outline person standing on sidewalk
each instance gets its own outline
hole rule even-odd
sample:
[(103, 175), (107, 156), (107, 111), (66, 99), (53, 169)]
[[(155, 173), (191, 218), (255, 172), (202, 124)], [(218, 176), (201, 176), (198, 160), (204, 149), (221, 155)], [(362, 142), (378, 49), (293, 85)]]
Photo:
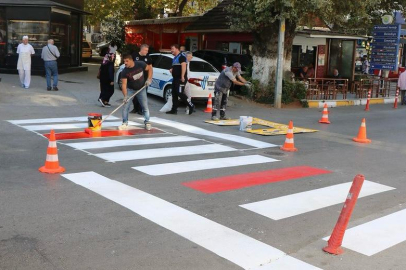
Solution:
[(178, 98), (180, 97), (182, 101), (188, 105), (189, 109), (189, 114), (192, 114), (194, 110), (194, 105), (188, 99), (184, 92), (185, 85), (187, 81), (187, 77), (186, 70), (187, 69), (186, 56), (180, 52), (179, 45), (175, 44), (171, 46), (171, 52), (174, 57), (172, 63), (172, 67), (170, 71), (173, 77), (172, 88), (172, 102), (173, 100), (172, 109), (165, 113), (170, 114), (177, 114), (178, 102), (179, 104)]
[(111, 97), (114, 93), (114, 64), (115, 54), (113, 53), (107, 53), (104, 58), (102, 63), (99, 69), (100, 89), (100, 95), (98, 100), (103, 107), (112, 107), (109, 103)]
[[(140, 51), (138, 52), (134, 52), (132, 55), (134, 61), (142, 61), (146, 63), (149, 68), (151, 72), (144, 74), (145, 78), (148, 78), (148, 80), (152, 81), (153, 72), (152, 61), (151, 57), (148, 54), (149, 49), (149, 45), (143, 43), (140, 47)], [(137, 99), (134, 98), (133, 101), (134, 109), (129, 113), (137, 113), (141, 115), (142, 115), (142, 112), (141, 107)], [(148, 88), (146, 88), (147, 92)]]
[[(41, 57), (43, 59), (45, 67), (46, 77), (47, 86), (47, 90), (50, 91), (53, 89), (54, 91), (58, 91), (58, 71), (57, 60), (60, 56), (60, 54), (58, 48), (54, 45), (54, 41), (53, 39), (49, 39), (47, 45), (42, 48), (42, 52)], [(53, 75), (53, 88), (51, 88), (51, 78)]]
[(28, 89), (30, 85), (31, 79), (31, 58), (33, 54), (35, 54), (34, 48), (28, 43), (28, 36), (23, 36), (22, 41), (23, 42), (19, 44), (17, 48), (17, 54), (19, 55), (17, 65), (17, 69), (18, 71), (21, 84), (22, 87)]
[(397, 85), (401, 94), (401, 105), (406, 105), (406, 94), (405, 96), (406, 90), (406, 71), (405, 71), (401, 73), (398, 80), (398, 85)]
[(237, 85), (250, 87), (251, 84), (244, 79), (240, 74), (241, 70), (241, 65), (239, 62), (235, 62), (232, 66), (225, 68), (220, 74), (215, 84), (214, 94), (215, 96), (213, 110), (211, 119), (215, 121), (219, 120), (217, 117), (217, 111), (220, 110), (220, 120), (229, 120), (229, 118), (225, 116), (228, 98), (228, 92), (233, 83)]
[[(152, 72), (148, 66), (145, 62), (137, 61), (135, 63), (131, 55), (124, 55), (124, 61), (125, 67), (121, 74), (122, 84), (122, 90), (124, 97), (124, 104), (122, 114), (123, 120), (123, 124), (119, 126), (119, 130), (125, 130), (129, 129), (128, 124), (128, 115), (130, 110), (131, 104), (128, 99), (137, 91), (146, 85), (147, 86), (151, 84), (151, 81), (145, 79), (145, 71)], [(144, 118), (145, 129), (150, 131), (151, 125), (149, 121), (150, 116), (148, 106), (147, 93), (145, 88), (133, 98), (137, 98), (141, 106), (143, 112)]]

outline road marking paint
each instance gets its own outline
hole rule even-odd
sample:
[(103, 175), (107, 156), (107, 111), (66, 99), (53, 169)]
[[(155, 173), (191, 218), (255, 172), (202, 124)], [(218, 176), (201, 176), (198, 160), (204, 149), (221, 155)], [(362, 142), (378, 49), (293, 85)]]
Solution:
[(183, 131), (195, 134), (207, 136), (214, 137), (247, 145), (258, 148), (264, 148), (277, 147), (277, 145), (272, 144), (240, 136), (228, 134), (209, 131), (205, 129), (194, 126), (181, 123), (156, 117), (150, 117), (150, 121), (163, 125), (169, 126)]
[(189, 146), (181, 147), (172, 147), (166, 148), (148, 149), (142, 150), (124, 151), (105, 153), (96, 154), (94, 155), (109, 162), (123, 161), (145, 159), (154, 158), (169, 157), (189, 155), (202, 154), (223, 152), (230, 151), (237, 151), (237, 149), (221, 145), (215, 144), (210, 144), (206, 145)]
[[(346, 230), (342, 245), (344, 247), (365, 255), (371, 256), (400, 243), (406, 241), (406, 209), (388, 215)], [(322, 239), (327, 241), (330, 237), (327, 237)]]
[[(37, 131), (52, 130), (77, 129), (88, 128), (88, 124), (87, 122), (85, 123), (81, 123), (61, 124), (54, 124), (38, 125), (34, 125), (20, 126), (30, 131)], [(120, 121), (116, 121), (114, 122), (103, 122), (102, 127), (117, 127), (121, 125), (123, 123)], [(132, 126), (140, 126), (141, 124), (134, 122), (129, 121), (129, 125)]]
[(331, 171), (305, 166), (299, 166), (297, 167), (293, 167), (269, 170), (265, 171), (250, 173), (207, 179), (183, 183), (182, 184), (193, 189), (199, 190), (204, 193), (213, 193), (226, 191), (244, 188), (254, 186), (283, 181), (293, 180), (296, 179), (311, 176), (322, 174), (331, 173)]
[[(348, 182), (323, 188), (308, 191), (289, 195), (267, 200), (241, 205), (239, 206), (274, 220), (279, 220), (290, 217), (320, 209), (345, 202), (346, 198), (351, 186), (352, 182)], [(391, 187), (368, 181), (365, 181), (361, 190), (359, 197), (364, 197), (395, 189)]]
[(114, 147), (136, 145), (162, 144), (166, 143), (185, 142), (196, 141), (201, 140), (196, 138), (184, 136), (172, 136), (168, 137), (163, 137), (145, 138), (131, 139), (115, 140), (111, 140), (91, 142), (69, 143), (65, 144), (73, 148), (84, 150), (85, 149), (96, 149)]
[[(16, 125), (33, 124), (48, 123), (57, 123), (76, 122), (84, 122), (88, 121), (88, 117), (67, 117), (65, 118), (52, 118), (34, 119), (14, 120), (8, 120), (8, 122), (9, 122)], [(110, 115), (109, 119), (112, 120), (118, 120), (119, 118)], [(107, 116), (103, 116), (104, 119)]]
[(222, 158), (188, 161), (184, 162), (180, 162), (160, 164), (144, 166), (132, 167), (134, 169), (143, 172), (147, 174), (156, 176), (173, 174), (187, 172), (197, 171), (211, 169), (222, 168), (226, 168), (239, 166), (256, 164), (272, 162), (279, 161), (279, 160), (274, 159), (258, 155), (251, 155), (247, 156), (242, 156)]
[[(289, 261), (289, 256), (284, 252), (250, 237), (180, 207), (152, 195), (119, 182), (105, 177), (94, 172), (81, 172), (83, 173), (63, 174), (61, 175), (67, 179), (102, 196), (167, 229), (190, 241), (195, 243), (221, 257), (232, 262), (245, 269), (251, 269), (268, 264), (272, 265), (274, 261), (278, 264), (278, 260)], [(298, 260), (292, 258), (291, 262), (286, 269), (320, 269)]]

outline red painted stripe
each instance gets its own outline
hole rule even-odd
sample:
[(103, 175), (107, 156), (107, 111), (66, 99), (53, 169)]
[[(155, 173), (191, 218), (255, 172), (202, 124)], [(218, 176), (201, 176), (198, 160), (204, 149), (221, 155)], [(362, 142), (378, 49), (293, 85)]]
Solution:
[[(117, 130), (109, 130), (98, 132), (92, 132), (92, 135), (89, 134), (85, 132), (77, 132), (61, 133), (57, 133), (55, 134), (56, 140), (67, 140), (82, 139), (87, 138), (108, 137), (129, 136), (158, 133), (163, 133), (163, 131), (154, 128), (149, 131), (148, 131), (144, 129), (135, 129), (123, 131)], [(51, 134), (42, 134), (49, 139), (50, 135)]]
[(235, 175), (228, 176), (182, 183), (183, 185), (208, 194), (238, 189), (271, 183), (292, 180), (317, 175), (331, 173), (331, 171), (305, 166), (296, 166), (298, 167), (293, 167), (269, 170), (265, 171)]

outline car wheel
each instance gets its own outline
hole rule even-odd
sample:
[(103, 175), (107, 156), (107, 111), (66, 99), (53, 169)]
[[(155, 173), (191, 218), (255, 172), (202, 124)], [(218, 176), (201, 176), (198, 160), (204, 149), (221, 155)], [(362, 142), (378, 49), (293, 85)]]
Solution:
[(164, 91), (164, 95), (163, 97), (166, 103), (168, 100), (169, 96), (173, 95), (172, 94), (172, 90), (171, 86), (167, 86)]
[(117, 84), (118, 82), (118, 86), (119, 90), (122, 90), (122, 85), (121, 72), (118, 76), (118, 79), (119, 77)]

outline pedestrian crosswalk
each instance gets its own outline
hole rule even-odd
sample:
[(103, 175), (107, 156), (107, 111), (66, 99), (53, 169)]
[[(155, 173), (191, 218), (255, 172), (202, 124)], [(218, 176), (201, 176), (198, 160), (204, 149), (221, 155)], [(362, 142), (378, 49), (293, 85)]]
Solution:
[[(181, 183), (184, 185), (206, 193), (225, 192), (238, 188), (248, 188), (261, 184), (271, 185), (275, 182), (307, 177), (325, 177), (332, 172), (322, 169), (302, 166), (283, 168), (283, 161), (260, 154), (247, 152), (241, 146), (254, 150), (277, 147), (277, 145), (240, 136), (206, 130), (202, 128), (152, 116), (151, 121), (159, 126), (169, 127), (190, 134), (182, 135), (167, 132), (157, 135), (147, 134), (139, 137), (111, 138), (94, 138), (83, 140), (71, 140), (62, 144), (79, 150), (83, 150), (96, 157), (108, 162), (128, 162), (124, 165), (138, 173), (153, 176), (162, 176), (192, 172), (199, 172), (203, 174), (208, 171), (229, 169), (228, 176)], [(191, 241), (246, 269), (320, 269), (286, 254), (280, 250), (144, 192), (93, 172), (65, 174), (65, 178), (98, 194)], [(242, 211), (248, 211), (271, 219), (276, 222), (344, 203), (352, 182), (348, 182), (324, 187), (317, 186), (310, 190), (285, 195), (245, 204), (235, 204)], [(367, 256), (372, 256), (406, 240), (406, 210), (402, 210), (381, 218), (354, 227), (347, 230), (343, 243), (344, 247)], [(10, 120), (9, 122), (32, 132), (55, 130), (75, 130), (87, 127), (86, 117), (71, 117), (69, 118), (53, 118), (18, 120)], [(364, 183), (359, 198), (378, 196), (382, 193), (392, 191), (396, 188), (375, 182), (372, 178)], [(261, 166), (277, 164), (278, 169), (239, 175), (232, 175), (232, 168), (244, 166)], [(102, 127), (112, 127), (120, 124), (116, 117), (104, 122)], [(142, 125), (133, 121), (132, 125), (137, 126)], [(210, 142), (214, 138), (216, 142)], [(169, 160), (176, 157), (174, 161)], [(137, 163), (142, 160), (142, 164)]]

